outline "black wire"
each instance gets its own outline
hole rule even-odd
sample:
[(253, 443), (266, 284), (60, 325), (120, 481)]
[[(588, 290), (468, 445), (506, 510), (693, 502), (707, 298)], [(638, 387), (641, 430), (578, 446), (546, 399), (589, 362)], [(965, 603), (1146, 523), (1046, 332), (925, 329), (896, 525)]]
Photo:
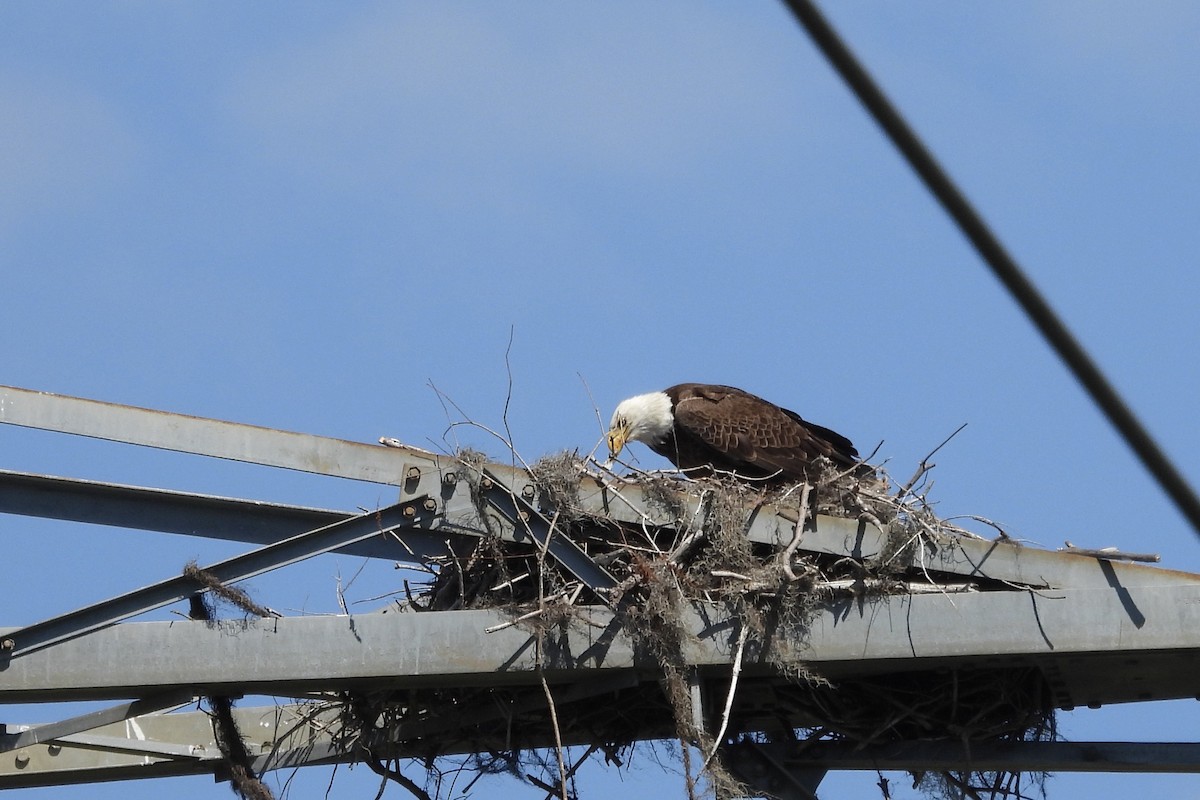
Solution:
[(810, 0), (783, 0), (799, 22), (914, 169), (1046, 339), (1196, 531), (1200, 535), (1200, 499), (1095, 364), (967, 200), (816, 7)]

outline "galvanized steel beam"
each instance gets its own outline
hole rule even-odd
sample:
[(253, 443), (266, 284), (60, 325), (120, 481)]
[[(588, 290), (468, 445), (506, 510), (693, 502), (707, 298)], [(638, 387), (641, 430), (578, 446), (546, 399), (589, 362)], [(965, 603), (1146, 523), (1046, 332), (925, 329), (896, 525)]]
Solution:
[(534, 492), (528, 492), (526, 497), (519, 497), (510, 486), (505, 485), (502, 478), (492, 471), (484, 470), (480, 490), (489, 506), (502, 514), (515, 533), (524, 532), (568, 571), (603, 598), (608, 599), (607, 591), (615, 588), (618, 582), (609, 572), (600, 566), (575, 542), (563, 532), (562, 527), (556, 525), (533, 506)]
[[(1200, 773), (1200, 744), (1168, 742), (1055, 742), (973, 743), (920, 741), (887, 743), (867, 746), (830, 742), (732, 745), (727, 750), (728, 763), (738, 776), (778, 797), (811, 797), (826, 770), (987, 770), (1071, 772)], [(80, 734), (28, 745), (0, 759), (0, 789), (220, 772), (225, 762), (213, 736), (211, 719), (206, 712), (189, 712), (147, 715)], [(350, 762), (355, 759), (356, 731), (347, 731), (337, 705), (287, 704), (276, 706), (235, 708), (233, 712), (256, 771)], [(419, 757), (424, 753), (380, 745), (379, 756), (389, 758)], [(447, 755), (466, 749), (447, 741)], [(552, 747), (548, 739), (533, 746)], [(583, 743), (567, 738), (565, 745)], [(571, 698), (560, 695), (565, 705)]]
[[(20, 662), (21, 657), (38, 650), (97, 630), (141, 613), (189, 598), (204, 590), (192, 579), (181, 574), (155, 584), (19, 629), (9, 631), (0, 637), (0, 675), (9, 660)], [(415, 512), (413, 504), (404, 503), (337, 522), (208, 566), (203, 569), (221, 583), (234, 583), (347, 545), (377, 537), (382, 538), (411, 519)]]
[(110, 403), (0, 385), (0, 422), (133, 444), (396, 486), (404, 482), (404, 463), (422, 463), (436, 468), (439, 456), (413, 448), (394, 448)]
[[(530, 685), (538, 680), (533, 634), (513, 626), (486, 635), (485, 630), (512, 618), (500, 611), (355, 614), (352, 625), (345, 616), (263, 619), (208, 624), (192, 621), (125, 623), (13, 659), (0, 674), (0, 702), (125, 698), (186, 686), (202, 694), (256, 693), (294, 695), (359, 687), (398, 688), (407, 686)], [(835, 679), (923, 669), (1041, 667), (1051, 681), (1060, 707), (1196, 696), (1195, 662), (1200, 656), (1200, 586), (1062, 590), (1050, 596), (1021, 591), (861, 598), (829, 604), (806, 629), (781, 633), (774, 641), (784, 658), (807, 662), (819, 674)], [(635, 650), (608, 609), (579, 608), (579, 620), (546, 641), (544, 667), (554, 680), (574, 680), (615, 670), (654, 668), (653, 659)], [(698, 637), (686, 653), (689, 663), (719, 671), (730, 668), (736, 628), (716, 607), (699, 606), (689, 624)], [(747, 647), (747, 672), (762, 655)], [(171, 657), (130, 659), (129, 654), (169, 653)]]
[[(320, 509), (159, 489), (0, 470), (0, 512), (134, 529), (165, 532), (268, 545), (355, 516), (354, 512)], [(407, 527), (401, 534), (407, 547), (398, 549), (394, 540), (370, 539), (335, 549), (336, 553), (411, 561), (447, 554), (446, 537)]]
[[(27, 390), (0, 386), (0, 422), (399, 486), (403, 497), (443, 495), (449, 509), (471, 516), (477, 513), (464, 489), (442, 481), (461, 467), (455, 459), (410, 447), (385, 447)], [(923, 566), (926, 570), (967, 577), (983, 577), (1024, 586), (1078, 588), (1111, 584), (1114, 575), (1123, 586), (1174, 583), (1187, 578), (1200, 584), (1200, 577), (1112, 562), (1102, 570), (1097, 558), (1047, 551), (1006, 541), (985, 541), (950, 535), (940, 542), (926, 536)], [(578, 498), (583, 511), (630, 524), (671, 525), (678, 521), (635, 482), (602, 481), (593, 476), (580, 475)], [(883, 552), (887, 534), (869, 522), (817, 516), (815, 530), (806, 531), (801, 550), (871, 559)], [(795, 510), (764, 505), (753, 512), (748, 522), (748, 536), (755, 541), (778, 544), (791, 541)], [(525, 471), (491, 463), (486, 467), (519, 495), (534, 482)], [(686, 515), (696, 514), (701, 502), (694, 483), (680, 482), (680, 499)], [(427, 518), (425, 528), (451, 527), (460, 520)]]
[(735, 745), (728, 750), (734, 770), (753, 763), (754, 756), (761, 755), (789, 769), (940, 771), (958, 770), (1030, 772), (1195, 773), (1200, 773), (1200, 742), (1005, 742), (907, 741), (864, 746), (849, 742), (815, 742), (804, 744), (757, 744)]
[[(916, 549), (917, 567), (933, 575), (948, 575), (963, 579), (980, 579), (1023, 587), (1048, 588), (1110, 588), (1114, 586), (1174, 586), (1185, 582), (1200, 586), (1200, 575), (1070, 553), (1050, 551), (1009, 540), (985, 540), (964, 535), (924, 536)], [(635, 481), (607, 480), (581, 473), (573, 499), (577, 512), (605, 520), (646, 527), (677, 527), (682, 520), (699, 520), (703, 513), (702, 483), (680, 481), (675, 496), (677, 508), (664, 507), (662, 486), (652, 493)], [(887, 550), (888, 534), (871, 521), (816, 515), (805, 530), (797, 552), (851, 557), (866, 562), (878, 561)], [(444, 464), (442, 469), (422, 472), (402, 490), (402, 496), (420, 493), (443, 498), (444, 513), (417, 523), (431, 530), (477, 530), (482, 526), (467, 482), (446, 482)], [(794, 536), (795, 508), (765, 504), (747, 507), (747, 536), (751, 541), (785, 548)], [(553, 514), (553, 506), (527, 472), (491, 464), (486, 465), (510, 490), (546, 516)], [(496, 534), (515, 539), (522, 529), (508, 516), (496, 518)]]
[[(30, 745), (0, 758), (0, 789), (200, 774), (220, 774), (227, 766), (214, 737), (211, 717), (203, 711), (146, 715), (85, 734), (64, 736), (56, 740)], [(256, 773), (281, 769), (351, 762), (360, 755), (354, 750), (359, 731), (346, 729), (346, 720), (339, 705), (310, 703), (232, 709)], [(373, 741), (372, 748), (380, 758), (424, 758), (429, 744), (418, 735), (410, 744)], [(556, 702), (564, 712), (570, 704), (613, 691), (613, 684), (604, 682), (594, 685), (581, 685), (555, 692)], [(479, 742), (453, 737), (454, 727), (433, 725), (427, 727), (440, 734), (439, 743), (446, 755), (474, 752)], [(521, 735), (522, 747), (549, 748), (556, 744), (549, 730), (543, 735)], [(563, 732), (563, 746), (590, 745), (588, 730), (574, 729)], [(536, 696), (544, 707), (544, 697), (539, 689)], [(667, 735), (669, 731), (658, 731), (655, 738)]]
[(0, 753), (11, 751), (77, 734), (117, 722), (159, 711), (188, 702), (194, 697), (189, 690), (174, 690), (52, 723), (33, 726), (23, 726), (18, 730), (9, 730), (12, 725), (0, 725)]

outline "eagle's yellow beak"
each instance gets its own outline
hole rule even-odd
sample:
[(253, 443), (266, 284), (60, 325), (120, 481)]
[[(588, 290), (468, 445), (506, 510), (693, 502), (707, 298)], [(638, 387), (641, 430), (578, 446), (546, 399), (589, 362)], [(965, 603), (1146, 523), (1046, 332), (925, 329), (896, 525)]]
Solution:
[(627, 426), (616, 426), (609, 430), (606, 437), (610, 461), (614, 459), (620, 454), (628, 440), (629, 434), (629, 430)]

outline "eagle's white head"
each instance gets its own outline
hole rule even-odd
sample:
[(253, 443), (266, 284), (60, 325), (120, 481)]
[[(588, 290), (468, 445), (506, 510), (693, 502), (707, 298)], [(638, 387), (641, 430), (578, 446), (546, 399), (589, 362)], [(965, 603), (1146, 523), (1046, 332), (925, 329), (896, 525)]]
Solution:
[(665, 392), (659, 391), (631, 397), (621, 402), (615, 409), (606, 438), (608, 446), (610, 460), (617, 457), (629, 441), (640, 441), (647, 444), (655, 444), (661, 442), (671, 431), (674, 424), (671, 399)]

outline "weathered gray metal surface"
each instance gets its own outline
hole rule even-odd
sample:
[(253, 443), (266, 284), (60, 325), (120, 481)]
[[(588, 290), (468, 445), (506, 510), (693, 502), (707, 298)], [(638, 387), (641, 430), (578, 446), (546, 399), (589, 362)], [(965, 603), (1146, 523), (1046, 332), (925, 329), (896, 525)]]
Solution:
[(968, 768), (976, 771), (1159, 773), (1200, 773), (1200, 742), (973, 742), (968, 745), (951, 741), (915, 741), (880, 744), (863, 747), (851, 743), (817, 742), (800, 747), (793, 744), (733, 745), (729, 755), (735, 765), (760, 753), (789, 769), (819, 768), (834, 770), (883, 770), (944, 771)]
[[(1172, 585), (1189, 582), (1200, 586), (1200, 575), (1114, 561), (1102, 561), (1094, 557), (1022, 546), (1018, 543), (949, 535), (940, 537), (923, 536), (920, 564), (930, 573), (1006, 582), (1018, 587), (1092, 587)], [(680, 482), (676, 508), (666, 509), (661, 499), (636, 482), (616, 480), (602, 482), (594, 476), (581, 474), (575, 499), (581, 512), (633, 525), (658, 526), (693, 522), (702, 518), (702, 486)], [(801, 539), (800, 552), (846, 555), (862, 560), (877, 560), (885, 550), (887, 534), (869, 521), (817, 515)], [(440, 470), (429, 470), (403, 487), (402, 498), (419, 494), (440, 495), (444, 503), (439, 514), (424, 518), (417, 525), (433, 530), (448, 529), (461, 532), (478, 517), (468, 486), (444, 483)], [(795, 509), (763, 503), (747, 519), (747, 536), (753, 541), (779, 546), (787, 545), (794, 535)], [(530, 476), (519, 470), (506, 470), (500, 476), (518, 496), (531, 495), (534, 506), (553, 511)], [(518, 534), (510, 519), (497, 518), (498, 532), (510, 539)]]
[[(12, 513), (267, 544), (353, 515), (349, 512), (317, 509), (59, 477), (0, 471), (0, 513)], [(1155, 567), (1098, 560), (1089, 556), (1053, 552), (1006, 542), (947, 537), (924, 548), (925, 567), (933, 573), (1007, 581), (1017, 586), (1142, 586), (1200, 582), (1200, 576)], [(445, 475), (461, 468), (448, 460), (438, 468), (425, 468), (418, 479), (405, 482), (403, 497), (409, 500), (426, 495), (440, 499), (436, 514), (424, 510), (404, 528), (404, 539), (416, 558), (444, 554), (446, 537), (479, 535), (482, 528), (468, 482), (446, 482)], [(848, 555), (868, 561), (880, 557), (886, 535), (871, 523), (818, 515), (803, 537), (800, 552)], [(582, 477), (579, 498), (584, 511), (635, 524), (664, 524), (675, 521), (645, 499), (642, 487), (632, 483), (598, 484), (593, 478)], [(790, 542), (794, 523), (786, 510), (763, 506), (750, 522), (748, 535), (752, 540), (773, 544)], [(389, 543), (368, 540), (338, 550), (364, 556), (394, 559), (403, 557)], [(537, 489), (522, 471), (502, 470), (500, 474), (518, 497)], [(524, 534), (511, 515), (493, 518), (498, 533), (511, 540)], [(681, 494), (681, 502), (693, 501), (686, 514), (698, 514), (693, 498)]]
[[(52, 742), (30, 745), (0, 758), (0, 789), (221, 772), (226, 763), (213, 737), (212, 719), (206, 712), (192, 711), (167, 714), (150, 714), (83, 734), (64, 736)], [(356, 755), (351, 748), (358, 732), (345, 729), (340, 707), (310, 703), (233, 709), (233, 714), (256, 772), (353, 761)], [(425, 746), (418, 737), (415, 748), (376, 744), (377, 755), (389, 758), (422, 757)], [(478, 743), (442, 735), (440, 743), (447, 755), (474, 752)], [(595, 690), (585, 688), (573, 701), (569, 690), (556, 691), (556, 701), (564, 707), (582, 697), (599, 695), (612, 688), (602, 684)], [(569, 731), (563, 738), (564, 747), (590, 743), (586, 731)], [(547, 748), (555, 746), (551, 734), (524, 739), (528, 746)]]
[[(454, 459), (415, 449), (378, 446), (0, 386), (0, 421), (33, 427), (400, 486), (403, 497), (436, 496), (444, 501), (438, 512), (414, 521), (412, 527), (470, 533), (479, 516), (467, 482), (448, 483), (445, 476), (464, 468)], [(1163, 584), (1189, 580), (1200, 583), (1200, 576), (1144, 568), (1115, 562), (1102, 567), (1096, 558), (1048, 551), (1004, 541), (994, 542), (947, 536), (944, 541), (927, 542), (925, 567), (931, 572), (965, 576), (983, 576), (1024, 586), (1082, 586)], [(598, 480), (595, 476), (580, 475), (577, 498), (583, 511), (627, 523), (654, 525), (677, 523), (677, 517), (636, 483)], [(805, 533), (802, 551), (844, 554), (870, 559), (882, 553), (887, 535), (869, 522), (817, 516), (815, 529)], [(778, 544), (791, 541), (795, 510), (764, 505), (749, 519), (748, 536), (755, 541)], [(490, 463), (487, 468), (519, 496), (537, 488), (525, 471)], [(685, 517), (697, 515), (700, 501), (695, 491), (679, 495)], [(518, 534), (510, 519), (499, 526), (510, 537)], [(205, 536), (221, 529), (219, 525), (198, 532)]]
[(9, 731), (0, 732), (0, 753), (6, 752), (92, 730), (113, 723), (156, 712), (186, 703), (193, 698), (190, 690), (176, 689), (160, 694), (52, 723), (35, 726), (24, 726), (19, 732)]
[[(259, 544), (269, 544), (355, 516), (358, 512), (322, 509), (61, 477), (0, 470), (0, 512), (141, 530), (158, 531)], [(404, 528), (405, 548), (397, 548), (394, 540), (369, 539), (341, 547), (333, 551), (359, 556), (401, 560), (418, 559), (446, 554), (446, 536), (432, 534), (418, 528)]]
[(371, 482), (396, 485), (403, 483), (405, 462), (437, 465), (437, 455), (407, 448), (391, 448), (243, 424), (165, 412), (0, 385), (0, 422), (109, 440)]
[(525, 499), (521, 497), (493, 471), (488, 470), (483, 474), (481, 492), (490, 508), (498, 511), (514, 539), (524, 534), (534, 539), (545, 552), (556, 560), (571, 574), (593, 590), (605, 591), (615, 588), (617, 584), (615, 578), (599, 565), (576, 543)]
[[(1167, 742), (1052, 742), (972, 743), (969, 749), (959, 742), (891, 742), (864, 747), (849, 743), (771, 744), (733, 745), (728, 755), (731, 766), (744, 777), (763, 787), (770, 783), (775, 796), (804, 797), (803, 791), (814, 792), (825, 770), (939, 770), (966, 769), (1019, 771), (1200, 772), (1200, 744)], [(211, 719), (206, 712), (152, 714), (104, 726), (86, 734), (66, 735), (52, 741), (30, 744), (0, 759), (0, 789), (45, 785), (211, 773), (221, 770), (224, 760), (213, 737)], [(257, 771), (346, 762), (354, 759), (339, 711), (335, 706), (285, 704), (276, 706), (235, 708), (234, 716)], [(387, 753), (390, 758), (420, 755), (395, 748)], [(799, 779), (792, 785), (772, 779), (790, 775)], [(791, 788), (795, 794), (778, 794)], [(581, 743), (568, 738), (566, 745)]]
[[(156, 608), (191, 597), (201, 589), (194, 580), (183, 575), (177, 575), (158, 583), (4, 634), (0, 644), (0, 669), (6, 659), (19, 659), (27, 653), (73, 638)], [(278, 542), (203, 568), (221, 583), (233, 583), (360, 541), (385, 537), (414, 514), (411, 502), (352, 517)]]
[[(127, 623), (16, 658), (0, 674), (0, 701), (124, 698), (187, 685), (202, 694), (331, 692), (355, 686), (526, 684), (535, 680), (533, 636), (516, 626), (487, 635), (482, 631), (511, 617), (498, 611), (363, 614), (350, 618), (338, 616), (257, 620), (211, 624), (191, 621)], [(1174, 587), (1061, 590), (1052, 597), (1026, 592), (987, 592), (953, 595), (905, 595), (839, 602), (815, 617), (808, 632), (788, 643), (787, 654), (810, 661), (819, 673), (835, 678), (952, 666), (1003, 667), (1030, 664), (1042, 666), (1054, 679), (1060, 706), (1196, 696), (1200, 685), (1193, 663), (1200, 657), (1200, 586)], [(593, 607), (578, 612), (592, 624), (577, 623), (547, 651), (548, 667), (558, 681), (643, 666), (609, 611)], [(731, 660), (733, 632), (720, 613), (700, 611), (692, 622), (700, 643), (687, 657), (696, 665), (727, 670)], [(130, 652), (171, 657), (128, 658)]]
[[(214, 738), (211, 718), (207, 713), (194, 711), (174, 714), (147, 714), (134, 719), (111, 723), (84, 734), (65, 735), (51, 742), (27, 745), (0, 758), (0, 789), (180, 775), (213, 773), (221, 766), (223, 758)], [(320, 734), (316, 725), (336, 724), (336, 716), (331, 713), (313, 718), (311, 726), (301, 721), (304, 710), (300, 706), (236, 709), (235, 718), (247, 739), (247, 750), (261, 760), (275, 751), (272, 743), (285, 737), (288, 731), (297, 726), (295, 744), (302, 745), (298, 735), (302, 731), (316, 744)], [(333, 749), (326, 735), (322, 755)]]

